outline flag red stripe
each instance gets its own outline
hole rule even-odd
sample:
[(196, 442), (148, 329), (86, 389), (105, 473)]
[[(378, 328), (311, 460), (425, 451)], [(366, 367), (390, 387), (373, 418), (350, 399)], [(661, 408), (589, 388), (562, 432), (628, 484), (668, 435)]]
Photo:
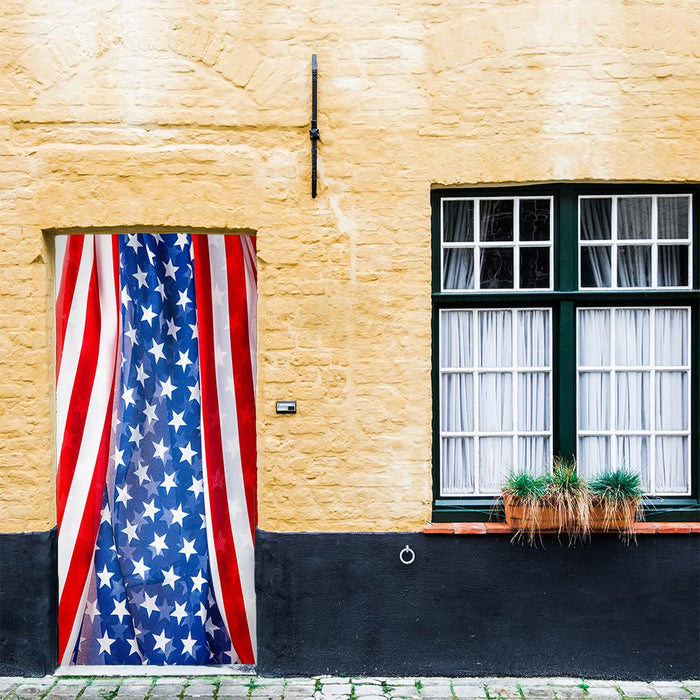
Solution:
[(257, 514), (256, 439), (255, 404), (249, 341), (248, 318), (248, 305), (242, 245), (244, 240), (237, 236), (225, 236), (228, 285), (231, 355), (233, 359), (233, 373), (238, 423), (239, 445), (248, 514), (253, 542), (257, 523)]
[(58, 377), (62, 357), (66, 331), (76, 286), (84, 242), (84, 236), (80, 235), (68, 236), (61, 274), (61, 282), (56, 301), (56, 376)]
[(69, 405), (70, 409), (67, 414), (57, 472), (57, 521), (60, 528), (71, 486), (82, 440), (84, 427), (95, 377), (95, 371), (98, 360), (101, 323), (101, 315), (97, 274), (97, 260), (95, 256), (89, 281), (84, 332), (81, 349)]
[(204, 441), (206, 452), (207, 475), (215, 552), (224, 598), (223, 603), (232, 643), (241, 663), (254, 664), (254, 654), (250, 637), (229, 513), (226, 487), (216, 377), (211, 296), (211, 279), (209, 253), (206, 236), (193, 234), (195, 282), (199, 339), (199, 352)]
[[(69, 566), (58, 610), (59, 644), (59, 660), (62, 661), (74, 627), (76, 616), (81, 613), (80, 606), (83, 592), (92, 562), (99, 525), (102, 501), (104, 493), (109, 454), (111, 427), (111, 410), (114, 400), (114, 392), (118, 353), (115, 353), (112, 365), (111, 387), (107, 411), (105, 415), (100, 443), (76, 541), (73, 544)], [(112, 260), (116, 305), (115, 312), (119, 320), (119, 307), (118, 240), (117, 236), (112, 236)], [(90, 284), (90, 297), (93, 291), (93, 281), (97, 290), (98, 257), (95, 253)], [(76, 466), (78, 451), (73, 460), (59, 465), (58, 478), (62, 475), (61, 467), (70, 468), (71, 479)], [(90, 327), (88, 320), (95, 322), (90, 312), (86, 319), (86, 335), (95, 331), (95, 327)], [(79, 363), (74, 388), (82, 383)], [(94, 380), (94, 366), (93, 364), (89, 385), (90, 391)], [(96, 309), (98, 321), (101, 317), (99, 300)], [(99, 346), (99, 340), (95, 345), (95, 365)], [(99, 321), (96, 325), (98, 337), (101, 325)], [(88, 299), (88, 310), (93, 310)], [(72, 419), (72, 409), (68, 419)], [(65, 509), (65, 498), (62, 505)]]

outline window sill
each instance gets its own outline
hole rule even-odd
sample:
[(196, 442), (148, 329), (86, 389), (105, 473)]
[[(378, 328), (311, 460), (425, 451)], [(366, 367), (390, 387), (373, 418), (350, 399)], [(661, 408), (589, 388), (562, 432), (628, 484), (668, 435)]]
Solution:
[[(444, 523), (438, 522), (429, 524), (422, 530), (423, 534), (434, 535), (476, 535), (499, 534), (512, 534), (516, 532), (504, 523), (491, 522), (487, 523), (479, 522)], [(640, 522), (635, 524), (633, 531), (633, 535), (654, 534), (685, 534), (700, 533), (700, 522)]]

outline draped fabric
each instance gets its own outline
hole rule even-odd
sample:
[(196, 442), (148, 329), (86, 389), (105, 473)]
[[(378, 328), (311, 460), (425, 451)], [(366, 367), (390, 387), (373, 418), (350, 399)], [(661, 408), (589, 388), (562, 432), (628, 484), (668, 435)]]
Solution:
[(256, 296), (255, 241), (253, 237), (179, 235), (62, 236), (57, 239), (57, 400), (59, 564), (59, 656), (62, 664), (199, 664), (255, 661), (255, 615), (253, 542), (256, 518), (255, 475), (255, 318)]
[(510, 469), (521, 468), (534, 472), (544, 472), (551, 462), (551, 313), (542, 309), (515, 309), (511, 310), (442, 310), (440, 332), (441, 396), (441, 485), (443, 494), (493, 494), (497, 492)]
[(580, 309), (578, 317), (578, 401), (579, 467), (584, 475), (592, 476), (610, 468), (624, 468), (639, 472), (646, 491), (658, 494), (689, 493), (689, 388), (690, 374), (688, 350), (690, 311), (686, 308), (653, 308)]

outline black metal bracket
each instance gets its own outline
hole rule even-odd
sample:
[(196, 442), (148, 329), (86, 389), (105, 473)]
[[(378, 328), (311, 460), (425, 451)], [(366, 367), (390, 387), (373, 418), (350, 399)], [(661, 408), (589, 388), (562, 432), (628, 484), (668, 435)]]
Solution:
[(320, 139), (320, 133), (317, 122), (317, 85), (318, 79), (317, 54), (312, 54), (312, 105), (311, 126), (309, 133), (311, 144), (311, 149), (312, 169), (311, 173), (312, 185), (311, 194), (314, 199), (317, 195), (317, 143)]

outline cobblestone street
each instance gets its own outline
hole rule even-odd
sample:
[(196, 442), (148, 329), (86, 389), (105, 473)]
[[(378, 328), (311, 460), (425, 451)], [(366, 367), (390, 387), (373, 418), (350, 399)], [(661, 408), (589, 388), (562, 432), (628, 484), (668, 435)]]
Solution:
[(621, 700), (647, 698), (700, 698), (700, 681), (670, 682), (594, 681), (560, 678), (517, 679), (513, 678), (355, 678), (330, 677), (274, 679), (243, 675), (234, 676), (86, 678), (48, 676), (40, 679), (0, 678), (0, 697), (5, 700), (29, 698), (53, 700), (73, 698), (92, 699), (117, 699), (149, 700), (159, 698), (203, 698), (241, 700), (317, 700), (346, 698), (350, 700), (391, 700), (395, 699), (434, 700), (446, 699), (455, 700), (482, 698), (489, 700), (500, 698), (527, 700), (547, 698), (565, 700), (572, 698), (617, 698)]

